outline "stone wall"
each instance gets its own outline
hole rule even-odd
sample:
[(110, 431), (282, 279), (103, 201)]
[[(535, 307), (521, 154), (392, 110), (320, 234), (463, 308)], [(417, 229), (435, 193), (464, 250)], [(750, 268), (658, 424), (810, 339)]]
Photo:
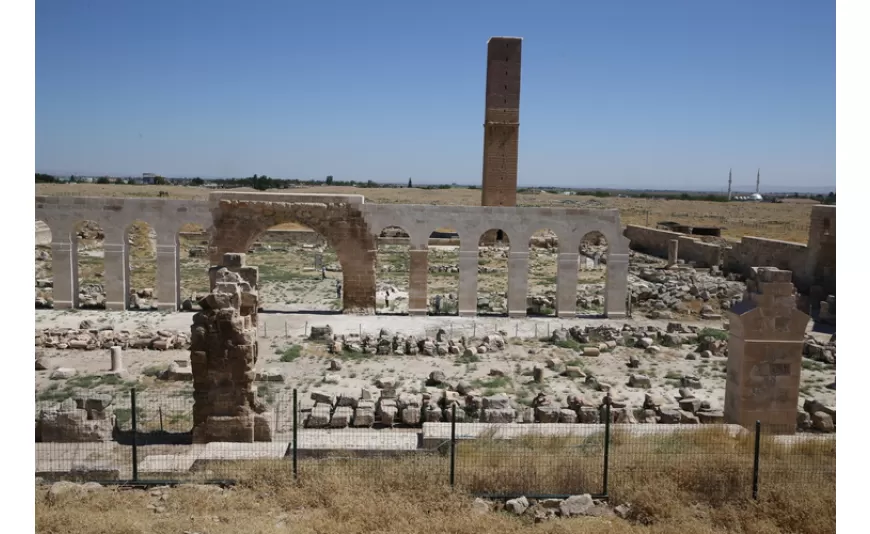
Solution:
[(129, 294), (125, 291), (130, 267), (125, 262), (127, 247), (122, 233), (130, 221), (141, 219), (151, 224), (157, 234), (158, 309), (177, 310), (181, 304), (178, 232), (185, 223), (195, 223), (204, 227), (210, 239), (208, 250), (212, 265), (219, 264), (224, 253), (245, 252), (272, 227), (286, 223), (303, 224), (322, 236), (337, 254), (343, 277), (344, 313), (373, 313), (375, 309), (375, 262), (379, 235), (385, 228), (400, 227), (407, 233), (411, 254), (410, 314), (427, 314), (428, 249), (431, 235), (440, 228), (451, 227), (457, 233), (444, 236), (459, 244), (460, 291), (459, 314), (476, 315), (479, 242), (482, 235), (495, 227), (504, 231), (511, 245), (509, 253), (509, 314), (525, 317), (530, 239), (537, 230), (550, 229), (558, 254), (556, 310), (560, 316), (576, 316), (578, 253), (584, 236), (594, 231), (602, 234), (608, 243), (605, 313), (610, 318), (625, 317), (628, 262), (628, 240), (622, 236), (618, 209), (604, 209), (366, 204), (361, 195), (325, 195), (277, 193), (212, 192), (207, 202), (157, 199), (114, 199), (63, 197), (37, 197), (36, 219), (45, 221), (52, 230), (52, 271), (55, 308), (79, 308), (76, 283), (78, 270), (75, 242), (70, 232), (76, 221), (95, 220), (106, 232), (105, 285), (107, 309), (127, 309)]
[(683, 234), (664, 230), (632, 225), (628, 225), (623, 235), (630, 240), (630, 248), (638, 252), (662, 258), (668, 258), (668, 242), (675, 239), (679, 241), (678, 250), (678, 258), (701, 267), (708, 267), (720, 265), (722, 252), (720, 247), (714, 244), (706, 243)]
[(739, 243), (735, 243), (731, 248), (726, 249), (723, 260), (723, 271), (728, 272), (736, 272), (748, 277), (753, 266), (765, 266), (774, 267), (792, 272), (794, 277), (793, 282), (805, 294), (809, 288), (806, 277), (807, 245), (798, 243), (750, 236), (744, 236)]

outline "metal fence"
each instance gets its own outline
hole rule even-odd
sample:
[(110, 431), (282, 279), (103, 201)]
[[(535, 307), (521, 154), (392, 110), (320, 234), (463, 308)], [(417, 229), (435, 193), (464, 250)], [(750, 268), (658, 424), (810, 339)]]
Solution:
[(710, 491), (735, 492), (757, 499), (767, 489), (773, 493), (784, 486), (836, 484), (836, 446), (834, 436), (806, 434), (775, 436), (758, 424), (752, 432), (730, 425), (613, 424), (609, 404), (601, 409), (601, 424), (494, 424), (457, 422), (456, 403), (443, 410), (443, 423), (421, 425), (373, 425), (347, 417), (354, 408), (338, 398), (324, 427), (312, 428), (311, 401), (301, 399), (297, 390), (284, 390), (265, 400), (272, 441), (248, 443), (193, 443), (192, 392), (173, 393), (129, 390), (110, 399), (100, 394), (37, 402), (36, 475), (49, 480), (89, 480), (112, 484), (146, 485), (189, 482), (228, 483), (265, 476), (293, 482), (323, 476), (383, 478), (388, 476), (427, 477), (484, 497), (563, 497), (584, 492), (606, 499), (614, 488), (659, 484), (666, 480), (685, 485), (703, 478)]

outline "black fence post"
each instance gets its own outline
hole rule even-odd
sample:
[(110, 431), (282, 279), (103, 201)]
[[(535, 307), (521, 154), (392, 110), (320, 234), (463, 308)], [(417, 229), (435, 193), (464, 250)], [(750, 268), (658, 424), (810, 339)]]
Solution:
[(754, 500), (758, 500), (758, 482), (760, 458), (760, 448), (761, 426), (760, 420), (757, 420), (755, 426), (754, 460), (753, 468), (752, 489), (752, 497)]
[(298, 449), (298, 426), (297, 422), (298, 418), (297, 389), (293, 388), (293, 416), (292, 439), (292, 468), (294, 481), (298, 480), (298, 457), (297, 453)]
[(456, 405), (454, 402), (451, 406), (451, 433), (450, 456), (450, 463), (449, 482), (451, 487), (454, 487), (455, 483), (455, 466), (456, 432)]
[(611, 408), (609, 398), (605, 398), (605, 425), (604, 448), (604, 461), (603, 470), (602, 495), (605, 499), (608, 495), (609, 485), (609, 457), (611, 421)]
[(132, 477), (133, 481), (138, 481), (138, 471), (137, 424), (136, 388), (131, 388), (130, 393), (131, 419), (132, 439)]

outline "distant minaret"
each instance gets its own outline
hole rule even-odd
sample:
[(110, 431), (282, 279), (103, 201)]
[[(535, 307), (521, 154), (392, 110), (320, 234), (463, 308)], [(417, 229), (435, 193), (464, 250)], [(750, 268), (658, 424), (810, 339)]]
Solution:
[(759, 168), (757, 173), (756, 192), (757, 194), (760, 193), (760, 168)]
[(728, 201), (732, 200), (731, 199), (732, 193), (732, 171), (733, 170), (729, 169), (728, 190)]

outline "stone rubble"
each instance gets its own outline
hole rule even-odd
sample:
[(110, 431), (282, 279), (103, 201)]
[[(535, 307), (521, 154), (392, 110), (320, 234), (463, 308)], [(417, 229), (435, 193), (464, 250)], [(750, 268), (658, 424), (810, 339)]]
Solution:
[(158, 330), (154, 331), (144, 330), (131, 331), (127, 330), (115, 330), (112, 325), (85, 326), (78, 329), (56, 328), (37, 329), (35, 335), (35, 346), (45, 348), (81, 350), (109, 349), (116, 345), (123, 349), (186, 350), (190, 348), (190, 338), (187, 333), (171, 330)]
[(92, 394), (73, 397), (49, 407), (38, 410), (36, 421), (36, 442), (79, 442), (112, 441), (116, 418), (113, 407), (114, 397), (107, 394)]

